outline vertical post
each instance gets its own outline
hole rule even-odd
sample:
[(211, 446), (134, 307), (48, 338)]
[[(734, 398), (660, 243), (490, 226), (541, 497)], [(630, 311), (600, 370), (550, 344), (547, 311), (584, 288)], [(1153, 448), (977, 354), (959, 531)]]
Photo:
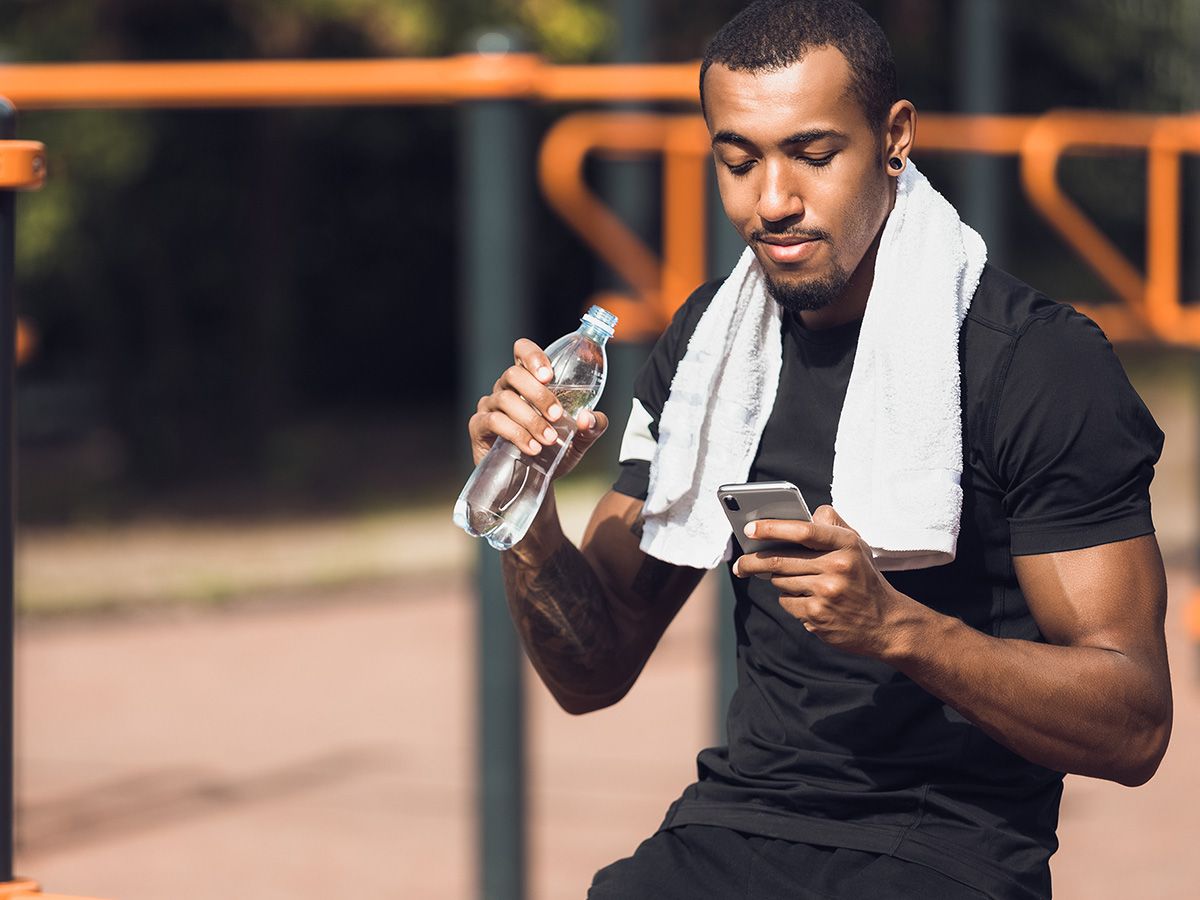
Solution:
[[(609, 471), (616, 472), (623, 430), (631, 405), (636, 377), (649, 354), (653, 342), (623, 340), (619, 331), (608, 347), (609, 369), (605, 392), (599, 407), (610, 417), (610, 432), (592, 453), (605, 463)], [(654, 172), (648, 160), (624, 161), (606, 163), (599, 172), (602, 194), (618, 217), (651, 247), (656, 191)], [(647, 62), (650, 54), (649, 22), (652, 5), (642, 0), (610, 0), (610, 7), (617, 29), (614, 58), (615, 63)], [(606, 265), (599, 274), (600, 288), (623, 293), (631, 289)], [(621, 111), (646, 110), (646, 104), (616, 103), (610, 108)]]
[[(970, 0), (957, 5), (957, 106), (964, 113), (1000, 113), (1004, 108), (1005, 61), (1005, 35), (1003, 3), (999, 0)], [(1005, 171), (1005, 161), (997, 157), (971, 154), (963, 161), (961, 193), (963, 218), (983, 236), (989, 247), (989, 259), (1003, 265), (1008, 258)]]
[[(533, 162), (528, 146), (526, 102), (518, 100), (487, 100), (464, 103), (460, 112), (459, 181), (463, 325), (459, 355), (465, 376), (463, 408), (467, 416), (505, 368), (512, 364), (511, 344), (515, 337), (528, 334), (530, 285), (528, 254), (529, 204), (533, 189)], [(494, 900), (521, 900), (525, 896), (526, 828), (524, 718), (522, 652), (507, 610), (499, 553), (480, 540), (477, 579), (478, 826), (479, 896)], [(512, 36), (490, 31), (473, 42), (472, 52), (501, 54), (518, 50)]]
[[(723, 567), (717, 567), (714, 576), (718, 584), (717, 621), (714, 629), (715, 691), (713, 711), (714, 738), (717, 744), (725, 744), (728, 739), (726, 724), (727, 711), (737, 684), (737, 648), (734, 614), (736, 601), (731, 580)], [(726, 217), (717, 187), (715, 175), (710, 168), (708, 191), (708, 220), (709, 274), (711, 278), (723, 278), (729, 274), (745, 248), (745, 243)]]
[[(13, 787), (14, 709), (14, 582), (13, 564), (15, 527), (14, 498), (14, 465), (15, 431), (14, 388), (16, 325), (14, 287), (14, 190), (0, 188), (0, 813), (2, 824), (0, 835), (0, 883), (12, 881), (14, 796)], [(0, 97), (0, 141), (15, 138), (15, 108)]]

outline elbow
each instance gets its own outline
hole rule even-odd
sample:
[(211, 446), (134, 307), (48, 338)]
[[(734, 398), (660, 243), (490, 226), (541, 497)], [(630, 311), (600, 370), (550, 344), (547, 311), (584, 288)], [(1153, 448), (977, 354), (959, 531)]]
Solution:
[(1149, 782), (1158, 770), (1168, 746), (1171, 730), (1171, 717), (1169, 712), (1152, 724), (1140, 729), (1129, 743), (1127, 752), (1122, 760), (1118, 771), (1110, 779), (1127, 787), (1139, 787)]
[(632, 685), (625, 685), (619, 690), (612, 692), (596, 694), (584, 694), (559, 690), (552, 690), (552, 695), (562, 710), (573, 716), (579, 716), (605, 709), (614, 705), (624, 697)]
[(611, 704), (598, 703), (594, 698), (587, 698), (572, 696), (556, 695), (555, 698), (562, 710), (573, 716), (580, 716), (602, 709)]

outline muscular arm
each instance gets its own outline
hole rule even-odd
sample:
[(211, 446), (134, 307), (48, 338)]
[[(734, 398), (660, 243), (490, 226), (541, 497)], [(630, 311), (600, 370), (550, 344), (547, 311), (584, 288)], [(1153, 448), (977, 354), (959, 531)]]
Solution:
[(1146, 782), (1156, 770), (1170, 738), (1172, 702), (1164, 633), (1166, 590), (1162, 563), (1155, 537), (1147, 536), (1081, 550), (1014, 558), (1018, 578), (1032, 612), (1048, 643), (998, 639), (921, 607), (889, 661), (1001, 743), (1030, 760), (1056, 770), (1104, 778), (1132, 786)]
[(893, 588), (874, 568), (870, 547), (827, 505), (814, 512), (814, 522), (760, 521), (752, 524), (756, 538), (795, 541), (797, 550), (744, 555), (734, 563), (737, 575), (769, 574), (784, 608), (830, 645), (887, 662), (966, 717), (997, 741), (1031, 761), (1055, 770), (1104, 778), (1131, 786), (1146, 782), (1156, 770), (1166, 749), (1171, 727), (1171, 692), (1164, 634), (1166, 591), (1162, 560), (1154, 537), (1149, 535), (1085, 549), (1013, 558), (1018, 580), (1047, 643), (993, 637), (935, 611)]
[(528, 656), (539, 675), (565, 710), (577, 714), (609, 706), (621, 699), (635, 681), (665, 629), (701, 578), (703, 570), (674, 566), (649, 557), (639, 549), (642, 501), (611, 491), (598, 503), (579, 549), (562, 534), (552, 491), (525, 539), (501, 556), (510, 612)]

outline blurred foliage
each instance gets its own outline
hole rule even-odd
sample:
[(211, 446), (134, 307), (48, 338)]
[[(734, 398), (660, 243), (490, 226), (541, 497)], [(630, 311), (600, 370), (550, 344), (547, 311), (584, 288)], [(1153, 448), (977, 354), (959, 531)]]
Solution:
[[(379, 472), (403, 473), (439, 465), (457, 473), (455, 454), (443, 448), (460, 440), (456, 365), (457, 219), (455, 110), (443, 108), (41, 112), (23, 115), (20, 133), (48, 144), (51, 176), (45, 191), (19, 201), (18, 255), (19, 303), (42, 334), (38, 358), (20, 373), (25, 512), (75, 514), (82, 505), (72, 479), (153, 490), (220, 479), (287, 490), (332, 485), (370, 471), (371, 489), (383, 490)], [(482, 28), (517, 28), (536, 51), (558, 62), (609, 61), (623, 39), (645, 47), (649, 58), (667, 61), (699, 58), (711, 33), (745, 5), (739, 0), (645, 0), (276, 0), (8, 0), (0, 6), (0, 58), (11, 61), (371, 57), (444, 55), (462, 51)], [(1163, 110), (1196, 108), (1200, 4), (1192, 0), (1013, 0), (1001, 3), (1007, 18), (1004, 112), (1037, 112), (1059, 106)], [(863, 0), (893, 40), (904, 92), (923, 109), (952, 110), (962, 48), (955, 39), (966, 0)], [(535, 214), (538, 335), (559, 334), (604, 275), (586, 250), (542, 207)], [(1064, 182), (1137, 259), (1141, 252), (1142, 176), (1138, 164), (1086, 159), (1064, 167)], [(1029, 212), (1017, 210), (1012, 227), (1026, 276), (1062, 296), (1087, 296), (1097, 285)], [(355, 466), (303, 443), (363, 420), (375, 423), (355, 458), (377, 453), (378, 464)], [(636, 11), (646, 31), (640, 38), (618, 22), (617, 10)], [(379, 421), (405, 422), (394, 444), (380, 438)], [(533, 117), (539, 131), (563, 111), (539, 108)], [(950, 172), (953, 162), (930, 160), (929, 172)], [(102, 516), (112, 503), (106, 494), (89, 509)], [(29, 475), (41, 467), (48, 489)]]

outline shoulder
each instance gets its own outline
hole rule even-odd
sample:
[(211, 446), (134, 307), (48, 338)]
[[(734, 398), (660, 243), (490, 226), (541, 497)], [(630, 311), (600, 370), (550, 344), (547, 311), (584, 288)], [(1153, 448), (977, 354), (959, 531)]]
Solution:
[(963, 325), (960, 345), (965, 379), (978, 387), (1003, 381), (1014, 364), (1051, 372), (1092, 359), (1113, 357), (1112, 347), (1098, 325), (1069, 305), (1058, 302), (1006, 272), (989, 264), (985, 269)]
[(1071, 307), (1057, 302), (1014, 276), (989, 263), (985, 267), (968, 312), (964, 326), (977, 330), (988, 329), (1014, 339), (1034, 321), (1062, 310), (1074, 311)]

